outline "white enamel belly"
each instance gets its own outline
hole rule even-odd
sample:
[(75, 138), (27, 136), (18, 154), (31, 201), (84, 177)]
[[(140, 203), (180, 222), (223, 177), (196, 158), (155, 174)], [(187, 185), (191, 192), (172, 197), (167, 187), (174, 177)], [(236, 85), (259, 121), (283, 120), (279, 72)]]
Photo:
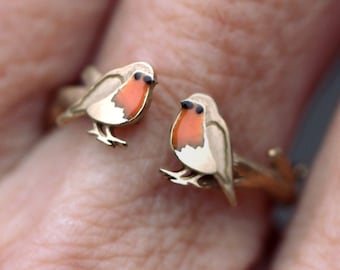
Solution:
[(180, 150), (181, 151), (176, 150), (174, 151), (176, 155), (181, 161), (184, 164), (190, 168), (204, 174), (212, 174), (216, 173), (217, 168), (216, 167), (216, 163), (214, 159), (208, 146), (208, 143), (205, 143), (203, 147), (200, 147), (194, 148), (188, 145), (187, 145)]
[(110, 97), (101, 100), (89, 106), (87, 110), (86, 110), (88, 115), (93, 119), (99, 122), (110, 125), (119, 125), (127, 122), (128, 121), (125, 117), (123, 108), (117, 107), (116, 107), (114, 102), (110, 101), (113, 99)]

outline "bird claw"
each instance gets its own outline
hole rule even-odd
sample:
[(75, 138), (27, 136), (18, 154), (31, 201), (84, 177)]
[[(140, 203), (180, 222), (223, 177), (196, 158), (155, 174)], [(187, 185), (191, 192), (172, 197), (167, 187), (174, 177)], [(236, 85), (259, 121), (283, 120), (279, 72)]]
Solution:
[(94, 129), (88, 131), (89, 134), (96, 136), (96, 139), (101, 142), (109, 146), (112, 146), (113, 145), (111, 141), (107, 139), (107, 137), (100, 133), (98, 129), (94, 128)]
[(183, 176), (189, 172), (189, 170), (188, 169), (184, 169), (178, 172), (173, 172), (165, 169), (161, 169), (159, 170), (169, 178), (167, 179), (173, 183), (186, 186), (188, 185), (192, 185), (199, 188), (202, 188), (202, 186), (198, 181), (198, 180), (205, 175), (202, 174), (198, 174), (187, 176)]
[(127, 142), (118, 138), (114, 137), (110, 131), (109, 127), (108, 126), (104, 126), (104, 129), (105, 133), (101, 131), (96, 123), (93, 123), (93, 129), (89, 130), (88, 133), (95, 136), (97, 140), (109, 146), (113, 146), (114, 147), (120, 144), (126, 146), (127, 144)]
[(120, 145), (127, 146), (127, 142), (118, 138), (114, 137), (115, 136), (109, 135), (107, 134), (106, 138), (111, 144), (111, 145), (115, 147), (115, 146)]
[(109, 126), (105, 126), (104, 129), (106, 137), (107, 140), (110, 141), (113, 146), (115, 146), (119, 144), (125, 146), (127, 145), (127, 142), (118, 138), (113, 136), (110, 130)]

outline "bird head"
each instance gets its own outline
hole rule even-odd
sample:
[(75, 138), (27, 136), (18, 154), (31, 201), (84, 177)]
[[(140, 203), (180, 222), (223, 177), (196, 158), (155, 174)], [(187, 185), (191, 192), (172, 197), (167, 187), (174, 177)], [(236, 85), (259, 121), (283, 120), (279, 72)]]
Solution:
[(191, 113), (193, 118), (200, 118), (204, 119), (205, 122), (209, 122), (215, 120), (220, 117), (217, 106), (214, 100), (209, 96), (205, 94), (197, 93), (195, 93), (186, 99), (182, 101), (181, 102), (181, 112), (179, 113), (187, 111)]
[(191, 99), (188, 99), (181, 101), (181, 112), (186, 111), (191, 111), (192, 114), (197, 115), (197, 117), (204, 113), (205, 109), (205, 107), (203, 104), (190, 100)]
[(149, 107), (153, 89), (156, 84), (156, 76), (154, 72), (152, 67), (148, 64), (144, 62), (137, 62), (123, 68), (126, 72), (123, 77), (125, 81), (119, 88), (117, 93), (113, 96), (112, 100), (115, 104), (117, 106), (124, 109), (124, 113), (125, 117), (130, 121), (138, 120), (147, 107)]
[(138, 70), (134, 72), (131, 79), (132, 79), (137, 82), (142, 83), (147, 87), (154, 87), (157, 83), (154, 73), (150, 73)]
[(171, 145), (173, 149), (180, 149), (188, 144), (193, 147), (203, 146), (204, 140), (205, 128), (208, 122), (219, 122), (219, 124), (227, 129), (226, 125), (220, 115), (216, 104), (214, 100), (209, 96), (204, 94), (196, 93), (181, 102), (181, 108), (177, 117), (171, 129)]
[[(193, 104), (193, 107), (198, 115), (202, 113), (204, 114), (205, 120), (207, 122), (216, 119), (216, 115), (219, 115), (218, 109), (216, 104), (214, 100), (209, 96), (205, 94), (197, 93), (195, 93), (181, 103), (186, 103), (188, 104), (184, 105), (185, 106), (189, 105), (190, 107), (190, 103)], [(182, 109), (183, 105), (184, 104), (182, 104)]]

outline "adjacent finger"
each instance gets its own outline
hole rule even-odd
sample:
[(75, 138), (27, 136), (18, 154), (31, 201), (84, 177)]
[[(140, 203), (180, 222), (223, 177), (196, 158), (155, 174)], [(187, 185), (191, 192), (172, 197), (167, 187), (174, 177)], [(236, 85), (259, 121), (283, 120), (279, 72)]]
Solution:
[(339, 208), (340, 200), (337, 193), (340, 188), (340, 147), (339, 143), (340, 131), (340, 111), (339, 109), (331, 128), (316, 162), (315, 166), (307, 183), (299, 206), (295, 217), (288, 232), (287, 237), (281, 250), (278, 255), (275, 265), (275, 269), (338, 269), (340, 265), (338, 259), (340, 248), (340, 225)]
[(15, 162), (24, 156), (40, 136), (43, 130), (43, 124), (46, 105), (46, 98), (50, 90), (73, 79), (83, 64), (88, 60), (88, 56), (93, 48), (95, 39), (99, 37), (98, 30), (104, 21), (109, 5), (109, 1), (51, 1), (31, 0), (29, 1), (9, 1), (1, 3), (0, 16), (1, 47), (0, 52), (0, 93), (2, 97), (0, 101), (0, 128), (1, 132), (0, 149), (0, 175), (4, 173), (14, 166)]

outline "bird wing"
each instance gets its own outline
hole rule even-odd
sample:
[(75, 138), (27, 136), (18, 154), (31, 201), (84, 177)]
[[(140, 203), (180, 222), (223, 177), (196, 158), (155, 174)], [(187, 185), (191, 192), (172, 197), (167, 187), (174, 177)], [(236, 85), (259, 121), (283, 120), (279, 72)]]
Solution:
[(209, 146), (211, 153), (214, 158), (216, 166), (216, 172), (214, 175), (222, 189), (227, 196), (231, 204), (234, 205), (236, 204), (236, 200), (234, 192), (233, 181), (233, 177), (232, 166), (233, 166), (231, 145), (230, 140), (229, 133), (227, 127), (222, 118), (218, 117), (216, 121), (214, 120), (207, 123), (206, 130), (206, 135)]
[(112, 102), (112, 97), (114, 96), (114, 92), (111, 95), (92, 104), (88, 107), (86, 111), (87, 113), (90, 117), (98, 122), (109, 125), (120, 125), (125, 123), (129, 120), (125, 117), (124, 110), (124, 109), (117, 106), (116, 106), (114, 102)]
[(58, 124), (61, 125), (70, 121), (76, 118), (85, 114), (86, 110), (90, 105), (99, 101), (103, 99), (113, 93), (117, 94), (119, 88), (122, 84), (122, 79), (120, 75), (112, 73), (107, 73), (109, 74), (104, 75), (102, 79), (95, 83), (85, 95), (67, 109), (62, 114), (58, 116), (57, 121)]
[(114, 93), (115, 95), (118, 91), (123, 82), (121, 76), (117, 74), (108, 74), (105, 76), (91, 87), (87, 94), (77, 102), (77, 103), (70, 107), (70, 110), (74, 112), (86, 110), (89, 106), (111, 95)]

